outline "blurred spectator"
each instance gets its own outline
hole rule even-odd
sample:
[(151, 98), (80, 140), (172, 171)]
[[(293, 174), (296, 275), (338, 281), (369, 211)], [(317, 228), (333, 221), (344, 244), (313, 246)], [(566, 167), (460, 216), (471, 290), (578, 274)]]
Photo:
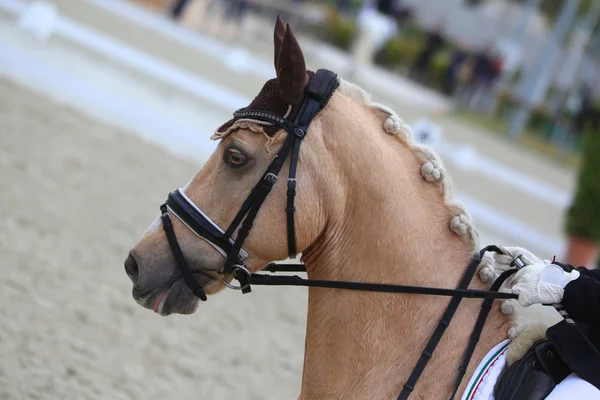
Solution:
[(466, 91), (462, 95), (460, 101), (462, 105), (478, 113), (487, 114), (492, 110), (494, 102), (494, 88), (502, 70), (502, 60), (500, 56), (493, 53), (491, 45), (486, 45), (483, 49), (477, 52), (474, 57), (471, 80)]
[(226, 9), (225, 16), (225, 20), (231, 20), (239, 22), (245, 16), (247, 12), (249, 7), (247, 2), (243, 0), (224, 0)]
[(589, 84), (584, 82), (580, 85), (579, 89), (576, 94), (576, 103), (575, 105), (573, 126), (574, 130), (577, 135), (581, 135), (587, 122), (589, 121), (592, 114), (592, 90)]
[(475, 87), (475, 92), (472, 101), (471, 106), (476, 108), (482, 96), (484, 96), (491, 84), (493, 73), (493, 68), (491, 50), (490, 46), (487, 46), (475, 54), (473, 76)]
[(379, 13), (391, 16), (394, 14), (395, 9), (396, 5), (396, 1), (392, 0), (377, 0), (376, 4), (377, 10)]
[(496, 101), (496, 97), (495, 92), (497, 83), (500, 79), (503, 69), (503, 59), (501, 55), (497, 53), (490, 53), (490, 65), (489, 76), (480, 97), (477, 111), (483, 114), (489, 114), (493, 112)]
[(470, 54), (459, 66), (456, 78), (457, 83), (457, 87), (455, 91), (455, 109), (460, 108), (469, 108), (476, 89), (476, 82), (474, 78), (474, 65), (475, 61)]
[(351, 1), (349, 0), (337, 0), (336, 4), (339, 11), (343, 14), (345, 14), (349, 12), (350, 10)]
[(216, 35), (225, 40), (234, 40), (239, 39), (240, 35), (244, 32), (245, 28), (242, 21), (250, 9), (250, 2), (243, 0), (206, 0), (204, 8), (202, 25), (212, 34)]
[[(225, 20), (240, 20), (246, 14), (249, 9), (249, 5), (247, 1), (241, 0), (208, 0), (205, 8), (206, 12), (209, 16), (213, 14), (216, 6), (220, 6), (224, 8), (225, 12)], [(304, 0), (295, 0), (292, 2), (299, 2)]]
[(445, 40), (442, 33), (443, 27), (443, 22), (437, 22), (431, 31), (428, 33), (424, 47), (417, 56), (410, 72), (410, 76), (419, 81), (425, 82), (429, 81), (431, 61), (435, 55), (445, 44)]
[(492, 81), (495, 82), (499, 79), (502, 73), (504, 65), (504, 59), (503, 59), (501, 54), (498, 53), (493, 56), (492, 61)]
[(171, 9), (171, 15), (174, 19), (179, 20), (180, 20), (186, 8), (190, 2), (189, 0), (176, 0), (172, 6)]
[(353, 50), (354, 62), (350, 67), (349, 75), (354, 74), (356, 68), (362, 65), (370, 65), (374, 58), (374, 54), (390, 39), (398, 33), (398, 25), (397, 20), (402, 11), (396, 6), (397, 2), (390, 0), (378, 0), (376, 1), (366, 1), (357, 18), (357, 37), (353, 45)]
[(457, 82), (461, 68), (463, 68), (469, 56), (466, 45), (460, 42), (458, 42), (451, 56), (449, 64), (444, 73), (442, 84), (442, 89), (443, 93), (450, 96), (454, 94), (457, 86)]

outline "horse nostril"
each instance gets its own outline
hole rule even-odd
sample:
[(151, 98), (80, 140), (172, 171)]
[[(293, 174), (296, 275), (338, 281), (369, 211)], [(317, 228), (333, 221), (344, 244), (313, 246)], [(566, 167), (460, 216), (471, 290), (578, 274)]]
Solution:
[(134, 284), (136, 284), (138, 276), (138, 266), (136, 260), (130, 253), (128, 257), (125, 261), (124, 266), (127, 274)]

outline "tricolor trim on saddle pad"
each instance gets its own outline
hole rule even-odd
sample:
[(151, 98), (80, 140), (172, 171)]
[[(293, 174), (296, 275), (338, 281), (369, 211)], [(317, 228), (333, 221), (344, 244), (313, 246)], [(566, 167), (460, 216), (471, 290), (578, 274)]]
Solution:
[(511, 340), (507, 339), (497, 345), (489, 351), (479, 364), (467, 385), (461, 400), (489, 400), (492, 396), (496, 382), (506, 363), (506, 354)]

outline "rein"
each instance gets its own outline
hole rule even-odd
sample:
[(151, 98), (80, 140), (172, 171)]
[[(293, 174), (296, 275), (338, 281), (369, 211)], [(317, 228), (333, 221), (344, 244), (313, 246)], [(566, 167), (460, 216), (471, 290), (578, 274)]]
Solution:
[[(485, 299), (473, 329), (458, 372), (451, 399), (455, 396), (479, 339), (494, 299), (517, 299), (517, 295), (510, 293), (498, 293), (500, 286), (517, 268), (506, 271), (494, 283), (490, 291), (468, 289), (485, 252), (489, 251), (502, 252), (497, 246), (488, 246), (473, 256), (456, 289), (355, 282), (305, 279), (295, 275), (284, 276), (250, 273), (243, 262), (248, 255), (242, 247), (251, 229), (261, 206), (275, 184), (286, 159), (290, 156), (286, 209), (287, 221), (288, 251), (290, 258), (296, 258), (296, 246), (294, 219), (295, 209), (294, 204), (297, 183), (296, 176), (300, 145), (308, 130), (310, 123), (325, 106), (338, 86), (337, 75), (330, 71), (321, 69), (313, 75), (305, 91), (305, 98), (295, 120), (291, 121), (267, 111), (253, 110), (239, 110), (234, 113), (234, 120), (252, 118), (280, 126), (288, 133), (281, 148), (259, 181), (252, 190), (228, 228), (224, 231), (215, 223), (179, 189), (169, 194), (167, 201), (160, 206), (163, 225), (173, 255), (185, 281), (194, 294), (203, 301), (207, 300), (206, 295), (190, 269), (178, 243), (172, 224), (170, 212), (200, 238), (206, 241), (227, 259), (219, 274), (232, 274), (241, 286), (234, 286), (222, 280), (227, 287), (249, 293), (252, 285), (277, 286), (302, 286), (390, 293), (420, 294), (452, 297), (436, 328), (399, 395), (398, 400), (408, 399), (455, 313), (463, 298), (478, 298)], [(307, 272), (303, 264), (292, 265), (271, 263), (264, 270), (272, 272)], [(237, 236), (235, 240), (231, 237), (237, 229)]]
[[(347, 281), (339, 281), (306, 279), (296, 275), (292, 276), (279, 276), (267, 274), (251, 273), (248, 281), (250, 285), (275, 286), (292, 286), (315, 287), (377, 292), (390, 293), (420, 294), (438, 296), (459, 296), (463, 298), (502, 299), (517, 299), (518, 295), (513, 294), (482, 290), (458, 289), (436, 288), (429, 287), (389, 284), (367, 283)], [(278, 264), (272, 263), (263, 269), (263, 271), (274, 272), (306, 272), (304, 264)], [(481, 262), (478, 256), (476, 267)]]
[[(397, 399), (398, 400), (407, 400), (414, 389), (416, 384), (426, 367), (463, 298), (484, 298), (481, 309), (470, 336), (468, 345), (464, 353), (462, 361), (458, 369), (457, 375), (450, 400), (454, 399), (466, 372), (490, 311), (494, 300), (499, 299), (517, 299), (518, 295), (511, 293), (502, 293), (498, 291), (501, 286), (519, 268), (513, 268), (502, 273), (494, 282), (489, 291), (467, 289), (485, 253), (490, 252), (503, 253), (501, 249), (492, 245), (484, 248), (474, 255), (463, 276), (457, 289), (452, 289), (399, 285), (304, 279), (298, 276), (276, 276), (267, 274), (249, 273), (245, 270), (249, 277), (249, 284), (271, 286), (301, 286), (392, 293), (419, 294), (441, 296), (453, 296), (431, 337)], [(262, 270), (272, 272), (306, 272), (306, 267), (302, 264), (285, 264), (271, 263)]]

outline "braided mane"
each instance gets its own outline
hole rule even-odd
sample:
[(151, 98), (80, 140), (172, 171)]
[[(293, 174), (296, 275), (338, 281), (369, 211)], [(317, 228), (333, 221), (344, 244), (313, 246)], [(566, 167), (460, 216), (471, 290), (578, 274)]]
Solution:
[(452, 183), (445, 169), (441, 160), (431, 147), (419, 144), (414, 141), (412, 130), (394, 111), (383, 105), (371, 102), (369, 94), (365, 90), (354, 84), (339, 78), (339, 91), (360, 104), (364, 105), (375, 113), (383, 123), (383, 128), (385, 132), (396, 137), (422, 162), (421, 173), (426, 182), (440, 185), (441, 193), (446, 205), (449, 209), (452, 216), (450, 222), (450, 229), (456, 234), (465, 238), (471, 245), (474, 252), (478, 247), (479, 235), (472, 222), (471, 217), (465, 207), (453, 198)]

